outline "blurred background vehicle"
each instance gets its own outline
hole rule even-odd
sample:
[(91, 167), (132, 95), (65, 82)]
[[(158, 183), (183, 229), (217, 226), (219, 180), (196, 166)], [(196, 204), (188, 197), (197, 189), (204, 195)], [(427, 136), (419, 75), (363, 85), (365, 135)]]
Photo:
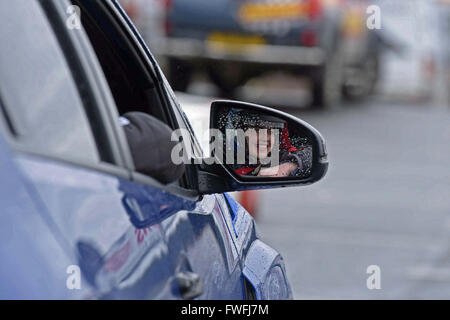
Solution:
[(386, 46), (385, 35), (378, 30), (369, 30), (366, 26), (368, 0), (272, 0), (268, 1), (254, 0), (243, 1), (225, 0), (207, 2), (199, 0), (123, 0), (122, 4), (143, 34), (154, 53), (162, 60), (169, 81), (176, 90), (187, 92), (196, 74), (201, 72), (206, 73), (209, 80), (218, 88), (217, 95), (234, 98), (238, 88), (246, 84), (250, 79), (276, 71), (302, 77), (308, 80), (305, 88), (310, 89), (310, 103), (317, 107), (333, 107), (340, 103), (342, 92), (346, 98), (360, 99), (372, 94), (378, 81), (382, 60), (381, 56)]
[[(440, 92), (440, 98), (442, 102), (448, 101), (450, 106), (450, 37), (443, 38), (442, 48), (441, 63), (442, 69), (440, 73), (441, 74), (441, 78), (438, 85), (441, 85), (441, 90), (438, 91), (438, 95)], [(439, 33), (444, 34), (450, 34), (450, 0), (440, 0), (438, 3), (438, 9), (440, 14), (438, 17)]]
[(130, 17), (151, 50), (155, 48), (156, 43), (165, 35), (165, 8), (169, 1), (170, 0), (119, 0), (119, 2)]
[(382, 60), (382, 55), (386, 48), (394, 44), (387, 43), (386, 34), (377, 29), (368, 29), (367, 24), (367, 9), (370, 4), (368, 0), (347, 0), (340, 3), (344, 10), (343, 23), (342, 29), (344, 34), (342, 48), (344, 56), (344, 65), (343, 92), (345, 97), (353, 100), (361, 99), (366, 97), (373, 93), (378, 82)]
[(312, 83), (312, 105), (322, 107), (330, 107), (339, 104), (343, 82), (343, 35), (342, 30), (343, 9), (340, 5), (341, 1), (301, 0), (281, 1), (277, 0), (265, 1), (252, 0), (246, 1), (222, 0), (218, 1), (186, 0), (171, 0), (166, 8), (166, 36), (156, 48), (156, 53), (168, 59), (168, 76), (173, 86), (180, 91), (187, 91), (194, 72), (201, 70), (205, 71), (209, 78), (219, 89), (219, 95), (233, 98), (237, 88), (243, 85), (250, 79), (272, 71), (284, 71), (296, 75), (306, 76)]
[(440, 33), (440, 23), (439, 10), (437, 6), (438, 2), (433, 0), (392, 1), (388, 0), (380, 0), (376, 2), (381, 7), (383, 28), (387, 28), (393, 38), (398, 39), (402, 47), (401, 52), (386, 52), (385, 63), (380, 81), (380, 92), (387, 97), (409, 101), (421, 100), (426, 101), (432, 99), (435, 95), (436, 81), (438, 74), (438, 59), (444, 48), (445, 37), (439, 40), (444, 33)]
[[(294, 72), (294, 68), (274, 68), (271, 72), (253, 77), (237, 88), (234, 93), (240, 99), (280, 108), (323, 129), (332, 162), (327, 178), (310, 189), (295, 189), (275, 191), (260, 191), (253, 195), (233, 194), (234, 197), (251, 199), (247, 209), (256, 214), (259, 230), (273, 246), (285, 254), (288, 275), (292, 281), (295, 298), (450, 298), (450, 197), (450, 125), (450, 0), (348, 0), (324, 2), (324, 6), (338, 6), (343, 61), (342, 87), (345, 98), (340, 107), (323, 110), (309, 108), (312, 102), (310, 77)], [(191, 78), (186, 92), (176, 93), (204, 148), (208, 150), (208, 108), (214, 97), (230, 97), (219, 90), (205, 72), (188, 69)], [(369, 290), (366, 286), (366, 268), (373, 264), (380, 266), (382, 274), (382, 290)], [(367, 29), (367, 8), (371, 5), (380, 6), (381, 30)], [(199, 10), (206, 10), (212, 1), (204, 1), (204, 9), (184, 10), (186, 20)], [(150, 38), (146, 41), (152, 46), (157, 42)], [(196, 20), (191, 22), (198, 26), (205, 22)], [(170, 77), (169, 64), (164, 73)], [(246, 2), (235, 0), (235, 6)], [(165, 56), (156, 56), (161, 62)]]

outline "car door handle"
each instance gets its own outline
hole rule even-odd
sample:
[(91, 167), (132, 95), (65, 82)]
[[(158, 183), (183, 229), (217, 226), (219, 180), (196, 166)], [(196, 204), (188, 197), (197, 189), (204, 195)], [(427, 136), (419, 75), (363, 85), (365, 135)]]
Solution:
[(204, 291), (203, 286), (203, 282), (199, 275), (188, 271), (184, 271), (186, 272), (181, 272), (177, 273), (175, 277), (178, 284), (179, 290), (182, 298), (186, 300), (190, 300), (202, 295)]

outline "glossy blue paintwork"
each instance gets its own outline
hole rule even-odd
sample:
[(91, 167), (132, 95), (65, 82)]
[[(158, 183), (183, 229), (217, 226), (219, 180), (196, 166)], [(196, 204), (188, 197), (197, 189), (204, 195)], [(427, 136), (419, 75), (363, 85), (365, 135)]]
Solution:
[[(0, 248), (0, 298), (5, 299), (181, 299), (175, 277), (178, 273), (188, 271), (196, 273), (202, 278), (205, 290), (199, 299), (245, 299), (244, 276), (253, 285), (259, 298), (290, 298), (282, 260), (274, 250), (257, 239), (254, 221), (244, 209), (227, 195), (206, 195), (196, 202), (154, 187), (147, 186), (94, 169), (15, 151), (5, 142), (3, 132), (7, 130), (0, 121)], [(82, 272), (80, 290), (69, 290), (66, 284), (68, 266), (78, 265)]]
[[(200, 274), (204, 282), (206, 292), (199, 298), (212, 299), (244, 299), (242, 276), (246, 277), (256, 289), (260, 298), (271, 297), (264, 293), (264, 284), (272, 267), (280, 266), (284, 278), (284, 266), (272, 249), (257, 242), (253, 219), (243, 208), (228, 196), (220, 195), (209, 195), (197, 202), (188, 200), (148, 186), (144, 186), (103, 173), (61, 162), (8, 152), (3, 143), (0, 150), (2, 179), (1, 188), (1, 204), (5, 209), (0, 217), (2, 226), (0, 251), (1, 265), (0, 279), (2, 284), (0, 294), (4, 298), (62, 298), (67, 299), (90, 298), (149, 299), (172, 299), (180, 297), (172, 278), (177, 272), (190, 271)], [(67, 275), (66, 270), (69, 265), (79, 265), (83, 271), (82, 290), (67, 290), (66, 285)], [(152, 219), (147, 225), (137, 228), (131, 223), (132, 207), (147, 213)], [(268, 257), (255, 262), (254, 254), (247, 254), (258, 247), (258, 255)], [(234, 213), (229, 212), (227, 199), (231, 202)], [(249, 271), (260, 276), (256, 278), (248, 275)], [(289, 294), (276, 296), (289, 299)], [(125, 198), (132, 204), (124, 206)]]
[(281, 256), (277, 251), (258, 239), (254, 220), (246, 210), (228, 194), (224, 194), (224, 197), (228, 203), (231, 212), (230, 217), (230, 221), (235, 235), (234, 239), (239, 255), (243, 261), (243, 276), (250, 282), (254, 289), (258, 299), (292, 299), (292, 291), (287, 280), (284, 262)]
[(54, 299), (58, 298), (67, 299), (73, 298), (77, 299), (87, 297), (87, 291), (82, 289), (72, 292), (66, 289), (66, 268), (76, 262), (76, 258), (71, 247), (60, 238), (60, 233), (56, 231), (53, 224), (40, 205), (32, 196), (33, 192), (26, 180), (18, 169), (14, 161), (16, 157), (11, 152), (0, 134), (0, 208), (0, 299)]
[[(243, 299), (243, 291), (240, 279), (242, 273), (238, 256), (221, 211), (213, 196), (208, 196), (198, 202), (191, 201), (148, 186), (144, 186), (106, 174), (68, 164), (26, 156), (19, 156), (16, 163), (32, 185), (37, 197), (45, 204), (45, 209), (58, 230), (73, 249), (78, 257), (77, 265), (83, 270), (87, 283), (92, 287), (91, 296), (108, 298), (169, 299), (179, 297), (173, 282), (173, 275), (182, 271), (192, 271), (201, 275), (205, 285), (205, 294), (200, 298), (231, 299)], [(130, 220), (137, 210), (152, 218), (137, 228)]]
[(244, 276), (248, 279), (255, 289), (257, 298), (263, 300), (280, 300), (292, 299), (292, 293), (289, 284), (286, 280), (286, 273), (283, 260), (278, 252), (258, 239), (252, 243), (245, 260), (245, 266), (243, 272)]

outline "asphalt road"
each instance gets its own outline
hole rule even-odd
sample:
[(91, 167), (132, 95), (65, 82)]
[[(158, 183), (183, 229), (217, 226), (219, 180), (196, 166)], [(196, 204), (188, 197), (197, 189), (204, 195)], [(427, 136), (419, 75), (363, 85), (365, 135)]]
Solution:
[[(332, 112), (291, 112), (307, 121), (321, 131), (327, 141), (330, 165), (326, 178), (313, 186), (262, 191), (258, 224), (263, 239), (282, 253), (286, 262), (288, 274), (296, 299), (319, 298), (369, 299), (418, 298), (450, 298), (450, 113), (448, 109), (417, 105), (402, 105), (383, 102), (370, 101), (365, 104), (345, 106)], [(368, 265), (378, 265), (381, 271), (381, 289), (368, 290), (365, 282), (370, 275), (366, 273)]]
[[(450, 298), (450, 109), (417, 104), (398, 104), (372, 99), (365, 103), (344, 105), (332, 111), (316, 111), (294, 108), (284, 110), (304, 119), (321, 131), (327, 142), (330, 164), (329, 170), (325, 178), (312, 186), (261, 191), (257, 223), (262, 239), (280, 252), (285, 260), (295, 299), (338, 299)], [(195, 125), (204, 130), (201, 124), (207, 122), (207, 107), (211, 99), (181, 96), (182, 104)], [(381, 289), (369, 290), (366, 285), (367, 269), (371, 265), (378, 265), (381, 271)]]
[[(358, 299), (437, 298), (450, 299), (450, 114), (445, 65), (438, 65), (436, 71), (440, 82), (436, 85), (423, 71), (424, 52), (440, 53), (442, 64), (447, 56), (445, 41), (447, 33), (443, 28), (439, 34), (436, 13), (417, 5), (401, 7), (383, 7), (383, 26), (405, 46), (402, 52), (390, 52), (385, 56), (378, 91), (393, 98), (416, 101), (402, 103), (373, 98), (364, 103), (345, 104), (331, 111), (313, 111), (304, 109), (311, 98), (303, 80), (276, 73), (250, 80), (238, 93), (238, 100), (251, 101), (270, 106), (295, 105), (300, 107), (283, 109), (313, 124), (326, 137), (330, 163), (329, 172), (323, 180), (311, 186), (260, 191), (260, 207), (257, 222), (261, 238), (280, 252), (285, 259), (288, 275), (296, 299), (328, 298)], [(182, 95), (182, 102), (203, 142), (207, 145), (208, 109), (211, 99)], [(369, 290), (366, 285), (367, 268), (372, 265), (379, 265), (381, 273), (381, 289)], [(190, 93), (209, 96), (217, 94), (213, 85), (200, 77), (190, 88)], [(440, 100), (428, 104), (418, 101), (435, 95)]]

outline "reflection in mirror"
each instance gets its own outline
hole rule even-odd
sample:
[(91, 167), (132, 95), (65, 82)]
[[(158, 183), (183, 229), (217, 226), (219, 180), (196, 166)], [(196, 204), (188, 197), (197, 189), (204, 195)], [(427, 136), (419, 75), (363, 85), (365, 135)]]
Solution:
[(243, 109), (233, 108), (223, 108), (219, 116), (217, 126), (223, 137), (226, 165), (238, 175), (252, 177), (289, 177), (306, 178), (310, 176), (313, 162), (313, 152), (311, 139), (297, 124), (266, 113)]

